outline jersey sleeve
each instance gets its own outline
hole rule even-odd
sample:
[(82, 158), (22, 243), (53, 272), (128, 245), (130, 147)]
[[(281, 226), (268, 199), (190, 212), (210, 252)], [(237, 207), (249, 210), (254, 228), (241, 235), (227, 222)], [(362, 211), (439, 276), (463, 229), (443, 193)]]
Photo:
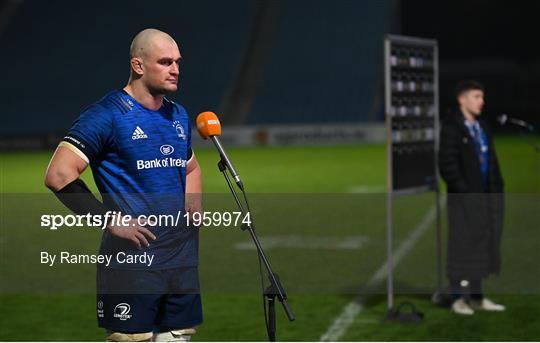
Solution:
[(103, 107), (98, 105), (93, 105), (88, 108), (75, 120), (67, 134), (59, 145), (65, 147), (73, 151), (88, 163), (94, 160), (112, 140), (113, 130), (113, 125), (112, 114)]

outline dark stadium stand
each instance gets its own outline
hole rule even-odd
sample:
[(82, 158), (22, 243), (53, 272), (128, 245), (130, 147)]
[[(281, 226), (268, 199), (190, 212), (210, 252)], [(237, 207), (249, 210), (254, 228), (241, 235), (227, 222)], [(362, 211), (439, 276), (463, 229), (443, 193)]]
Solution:
[(253, 124), (295, 123), (310, 122), (318, 123), (353, 122), (375, 120), (382, 101), (377, 96), (383, 86), (382, 73), (383, 34), (388, 31), (389, 1), (366, 2), (362, 1), (341, 1), (338, 6), (334, 3), (322, 0), (302, 0), (286, 2), (283, 7), (272, 53), (264, 72), (264, 80), (261, 84), (257, 98), (249, 116), (248, 123)]
[[(6, 121), (0, 130), (3, 134), (61, 132), (67, 128), (85, 106), (97, 100), (111, 89), (123, 87), (128, 77), (128, 52), (130, 39), (140, 30), (147, 27), (156, 27), (168, 32), (179, 41), (184, 58), (180, 78), (180, 93), (170, 96), (185, 105), (192, 117), (202, 110), (220, 111), (227, 104), (225, 123), (238, 124), (357, 122), (378, 119), (381, 103), (377, 93), (382, 88), (381, 71), (382, 38), (386, 28), (387, 0), (368, 4), (358, 1), (345, 1), (339, 6), (323, 0), (282, 2), (269, 0), (256, 2), (245, 0), (222, 2), (208, 0), (193, 2), (164, 1), (158, 6), (124, 0), (84, 3), (59, 0), (50, 2), (32, 1), (20, 2), (0, 37), (0, 61), (4, 68), (0, 90), (3, 107), (3, 117), (24, 118), (24, 124), (19, 119)], [(265, 21), (261, 19), (261, 9), (265, 6), (279, 7)], [(33, 76), (21, 78), (21, 67)], [(258, 39), (268, 39), (264, 47)], [(258, 29), (263, 35), (253, 35)]]
[[(193, 118), (202, 110), (219, 112), (225, 125), (311, 124), (380, 122), (383, 118), (382, 42), (384, 33), (391, 32), (430, 37), (431, 31), (405, 13), (402, 19), (392, 19), (397, 8), (394, 0), (367, 1), (343, 0), (336, 2), (325, 0), (305, 0), (163, 1), (158, 4), (129, 0), (78, 2), (65, 0), (43, 1), (8, 0), (0, 3), (0, 62), (3, 67), (0, 86), (1, 113), (4, 120), (0, 130), (3, 139), (9, 135), (63, 133), (85, 106), (97, 100), (111, 89), (123, 87), (128, 78), (128, 51), (131, 38), (143, 28), (154, 27), (167, 31), (178, 40), (184, 59), (181, 66), (180, 91), (169, 97), (182, 103)], [(441, 54), (441, 113), (446, 114), (454, 107), (453, 86), (457, 80), (474, 76), (489, 85), (490, 93), (487, 110), (509, 113), (536, 123), (537, 104), (534, 94), (538, 89), (538, 64), (534, 54), (518, 58), (508, 57), (515, 47), (510, 47), (488, 60), (481, 54), (460, 58), (461, 50), (453, 46), (453, 33), (444, 31), (452, 21), (450, 17), (432, 34), (440, 37)], [(499, 46), (495, 41), (488, 48)]]
[(111, 89), (124, 87), (129, 75), (128, 57), (130, 40), (140, 30), (149, 27), (155, 27), (168, 32), (179, 42), (184, 59), (181, 66), (180, 92), (171, 97), (184, 104), (193, 118), (199, 111), (218, 108), (224, 92), (239, 67), (245, 44), (254, 17), (255, 3), (248, 0), (229, 2), (219, 2), (208, 0), (194, 2), (164, 1), (155, 4), (123, 0), (111, 1), (74, 2), (65, 0), (52, 1), (26, 1), (21, 3), (8, 26), (0, 37), (0, 63), (4, 66), (0, 91), (2, 103), (2, 118), (18, 118), (5, 121), (0, 130), (4, 133), (33, 133), (56, 132), (65, 130), (85, 106), (97, 100)]

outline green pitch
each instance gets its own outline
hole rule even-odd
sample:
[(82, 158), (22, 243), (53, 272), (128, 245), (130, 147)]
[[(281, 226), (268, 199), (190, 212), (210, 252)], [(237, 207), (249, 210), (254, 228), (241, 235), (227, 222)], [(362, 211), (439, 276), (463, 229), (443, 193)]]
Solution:
[[(433, 225), (414, 242), (414, 248), (404, 255), (396, 269), (397, 302), (410, 299), (426, 316), (424, 323), (413, 325), (381, 323), (386, 310), (383, 280), (367, 290), (363, 287), (384, 263), (385, 249), (384, 219), (385, 149), (383, 145), (228, 149), (250, 193), (261, 237), (273, 265), (289, 291), (290, 303), (297, 316), (297, 322), (288, 323), (278, 303), (278, 340), (318, 341), (359, 291), (363, 293), (362, 308), (339, 339), (352, 341), (371, 340), (432, 340), (436, 341), (517, 340), (540, 340), (540, 280), (537, 266), (540, 261), (538, 223), (540, 219), (540, 157), (525, 143), (517, 138), (499, 137), (496, 143), (507, 191), (507, 224), (503, 242), (503, 272), (499, 279), (490, 279), (486, 285), (488, 294), (508, 307), (505, 313), (478, 313), (470, 318), (460, 317), (430, 303), (430, 294), (435, 284), (434, 239)], [(83, 249), (96, 249), (100, 236), (93, 232), (67, 236), (71, 241), (59, 239), (61, 232), (56, 235), (46, 232), (31, 236), (23, 220), (12, 220), (17, 213), (24, 215), (26, 206), (16, 206), (17, 197), (5, 193), (48, 193), (43, 184), (43, 175), (52, 152), (1, 154), (2, 224), (0, 269), (3, 294), (0, 299), (0, 341), (37, 340), (103, 340), (103, 332), (95, 326), (95, 295), (86, 291), (49, 291), (43, 281), (42, 292), (28, 291), (23, 288), (35, 281), (38, 290), (40, 277), (38, 264), (17, 260), (12, 243), (18, 242), (31, 252), (60, 244)], [(201, 277), (205, 321), (194, 341), (266, 341), (255, 253), (249, 249), (249, 235), (238, 230), (214, 229), (201, 232)], [(396, 200), (396, 248), (406, 241), (431, 208), (433, 194), (425, 194)], [(226, 186), (216, 167), (217, 153), (212, 149), (195, 151), (204, 171), (204, 189), (209, 195), (204, 206), (219, 208), (228, 198)], [(79, 280), (93, 287), (93, 268), (59, 270), (58, 281)], [(93, 186), (91, 175), (88, 171), (83, 177)], [(27, 204), (33, 208), (40, 208), (41, 204)], [(19, 285), (12, 280), (26, 280)]]

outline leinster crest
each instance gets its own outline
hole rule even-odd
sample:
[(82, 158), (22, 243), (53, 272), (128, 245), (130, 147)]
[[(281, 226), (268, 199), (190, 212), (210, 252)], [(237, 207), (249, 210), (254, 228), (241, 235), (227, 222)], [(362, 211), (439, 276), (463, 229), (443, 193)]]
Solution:
[(184, 129), (178, 120), (173, 122), (173, 127), (174, 127), (177, 133), (178, 137), (184, 140), (186, 139), (186, 135)]

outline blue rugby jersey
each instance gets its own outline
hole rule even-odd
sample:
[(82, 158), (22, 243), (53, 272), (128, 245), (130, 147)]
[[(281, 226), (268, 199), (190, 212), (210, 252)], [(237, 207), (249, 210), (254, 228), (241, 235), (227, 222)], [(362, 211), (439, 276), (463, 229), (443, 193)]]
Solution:
[[(74, 123), (61, 144), (66, 145), (89, 163), (97, 186), (107, 208), (133, 216), (157, 214), (171, 214), (176, 216), (178, 211), (184, 212), (184, 207), (187, 163), (193, 155), (191, 147), (191, 127), (187, 113), (183, 107), (171, 101), (165, 99), (161, 108), (156, 111), (145, 108), (126, 92), (122, 90), (116, 90), (109, 93), (99, 101), (85, 109)], [(162, 269), (198, 265), (198, 230), (180, 225), (176, 227), (170, 226), (152, 227), (151, 231), (157, 236), (156, 240), (150, 243), (150, 247), (139, 250), (129, 241), (112, 236), (107, 230), (103, 233), (100, 254), (115, 254), (120, 251), (130, 254), (154, 254), (154, 260), (150, 267), (143, 263), (137, 264), (117, 264), (114, 257), (111, 267), (129, 269)]]

